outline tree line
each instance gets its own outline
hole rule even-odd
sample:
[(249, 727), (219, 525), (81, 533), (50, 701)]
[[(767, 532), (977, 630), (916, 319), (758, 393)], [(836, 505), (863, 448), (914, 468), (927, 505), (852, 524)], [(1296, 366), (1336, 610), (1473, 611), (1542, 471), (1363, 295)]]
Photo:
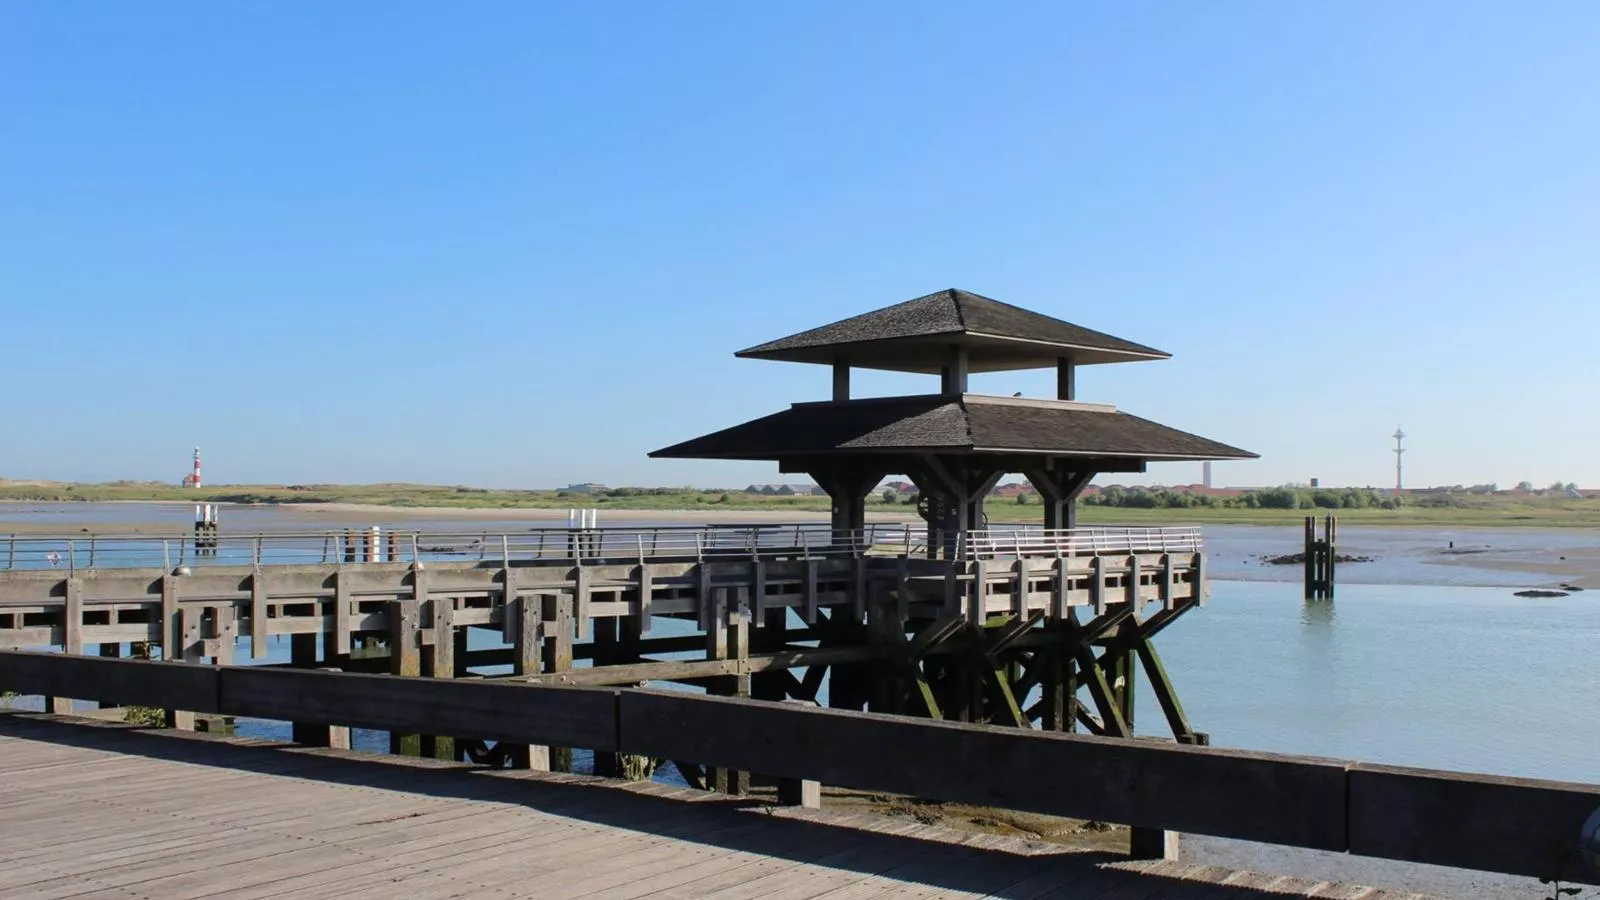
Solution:
[(1372, 508), (1395, 509), (1400, 507), (1400, 499), (1369, 488), (1317, 489), (1287, 486), (1248, 491), (1234, 497), (1221, 497), (1162, 488), (1146, 490), (1134, 490), (1114, 485), (1081, 499), (1084, 505), (1129, 508), (1194, 508), (1198, 507), (1268, 509), (1355, 509)]

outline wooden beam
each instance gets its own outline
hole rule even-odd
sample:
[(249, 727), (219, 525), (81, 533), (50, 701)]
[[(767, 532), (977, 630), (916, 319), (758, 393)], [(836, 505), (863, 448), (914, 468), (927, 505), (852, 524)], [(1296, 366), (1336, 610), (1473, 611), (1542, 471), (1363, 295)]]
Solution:
[(1585, 821), (1600, 808), (1600, 785), (1556, 782), (1356, 763), (1347, 772), (1351, 854), (1591, 884), (1600, 883), (1600, 873), (1587, 869), (1579, 843)]
[(734, 768), (753, 767), (773, 775), (922, 798), (1340, 851), (1346, 844), (1344, 765), (1333, 761), (1164, 744), (1125, 741), (838, 710), (817, 710), (798, 705), (699, 697), (664, 691), (623, 691), (619, 697), (619, 724), (623, 751)]
[(192, 712), (219, 713), (217, 667), (151, 660), (74, 656), (56, 653), (13, 650), (0, 652), (0, 689), (26, 694), (69, 697), (123, 705), (138, 705), (162, 708), (180, 708)]
[(545, 744), (556, 743), (616, 751), (617, 736), (614, 724), (615, 691), (600, 689), (554, 689), (499, 682), (415, 678), (402, 681), (389, 676), (253, 667), (231, 667), (220, 671), (217, 707), (226, 714), (413, 732), (427, 732), (471, 738)]
[(633, 685), (653, 681), (682, 681), (722, 676), (754, 674), (790, 669), (868, 661), (884, 657), (884, 649), (865, 646), (788, 650), (770, 654), (752, 655), (746, 659), (731, 658), (683, 661), (665, 661), (565, 670), (528, 678), (514, 677), (518, 681), (535, 684), (558, 685)]
[(1194, 734), (1171, 681), (1152, 642), (1148, 638), (1140, 637), (1135, 644), (1136, 652), (1151, 681), (1151, 687), (1175, 737), (1182, 743), (1194, 743)]

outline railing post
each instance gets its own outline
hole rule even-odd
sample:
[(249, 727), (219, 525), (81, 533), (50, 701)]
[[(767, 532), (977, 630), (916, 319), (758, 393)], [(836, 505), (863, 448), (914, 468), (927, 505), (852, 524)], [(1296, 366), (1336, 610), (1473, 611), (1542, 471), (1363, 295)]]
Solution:
[(253, 555), (253, 565), (258, 566), (262, 565), (263, 555), (263, 537), (258, 535), (254, 540)]
[(15, 544), (16, 536), (14, 533), (9, 536), (8, 542), (7, 569), (14, 569), (15, 557)]
[(75, 572), (75, 541), (68, 539), (68, 551), (69, 573)]
[(501, 537), (503, 565), (509, 569), (510, 558), (509, 551), (509, 536), (503, 533)]
[(88, 564), (90, 569), (93, 569), (95, 565), (96, 545), (97, 544), (96, 537), (92, 535), (90, 539), (89, 550), (89, 560)]

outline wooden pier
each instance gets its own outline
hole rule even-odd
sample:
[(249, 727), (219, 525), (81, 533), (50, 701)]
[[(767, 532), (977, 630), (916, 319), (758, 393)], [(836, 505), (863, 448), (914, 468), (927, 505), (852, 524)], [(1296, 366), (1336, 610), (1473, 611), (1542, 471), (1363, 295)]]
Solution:
[[(59, 647), (69, 653), (115, 653), (128, 643), (159, 647), (165, 659), (231, 664), (242, 637), (259, 661), (274, 638), (289, 635), (292, 666), (445, 678), (483, 677), (483, 669), (509, 667), (508, 679), (555, 684), (689, 683), (726, 695), (815, 701), (826, 675), (829, 706), (1125, 736), (1133, 734), (1132, 679), (1141, 669), (1151, 678), (1173, 736), (1197, 743), (1151, 639), (1205, 599), (1203, 551), (1195, 529), (986, 530), (967, 535), (960, 560), (921, 558), (927, 533), (906, 525), (874, 526), (848, 534), (815, 524), (735, 528), (544, 530), (510, 534), (388, 534), (386, 554), (363, 554), (353, 563), (342, 535), (222, 536), (200, 558), (180, 557), (181, 538), (113, 536), (17, 537), (4, 542), (15, 567), (0, 572), (0, 647)], [(454, 745), (399, 736), (394, 749), (456, 758)], [(86, 560), (93, 553), (95, 568), (40, 566), (46, 555)], [(471, 649), (474, 628), (497, 649)], [(141, 565), (152, 557), (179, 565)]]
[(1135, 861), (1014, 838), (986, 836), (876, 816), (759, 807), (682, 789), (577, 776), (481, 769), (423, 760), (304, 749), (255, 741), (145, 732), (11, 714), (0, 716), (0, 859), (0, 897), (203, 898), (411, 898), (680, 898), (1049, 897), (1109, 900), (1239, 900), (1261, 896), (1422, 900), (1412, 895), (1167, 861)]
[[(112, 896), (309, 896), (338, 882), (340, 896), (453, 896), (496, 888), (514, 896), (786, 896), (934, 895), (1186, 898), (1197, 880), (1217, 899), (1268, 892), (1305, 896), (1376, 897), (1353, 888), (1184, 866), (1170, 855), (1146, 862), (969, 834), (946, 834), (865, 816), (766, 807), (727, 791), (711, 794), (646, 782), (524, 771), (90, 722), (50, 714), (0, 713), (0, 856), (29, 863), (0, 869), (0, 896), (75, 896), (97, 888)], [(1600, 804), (1600, 786), (1377, 766), (1345, 761), (946, 722), (664, 691), (445, 680), (0, 651), (0, 682), (23, 693), (158, 706), (402, 731), (427, 727), (479, 739), (580, 746), (883, 793), (1136, 825), (1155, 833), (1185, 832), (1591, 884), (1600, 880), (1584, 859), (1585, 824)], [(782, 825), (797, 818), (829, 830)]]

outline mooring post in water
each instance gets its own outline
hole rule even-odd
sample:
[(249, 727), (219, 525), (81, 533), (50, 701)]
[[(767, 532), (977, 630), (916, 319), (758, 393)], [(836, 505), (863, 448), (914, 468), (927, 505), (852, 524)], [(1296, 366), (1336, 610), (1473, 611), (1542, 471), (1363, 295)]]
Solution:
[(1336, 518), (1331, 514), (1324, 517), (1322, 536), (1318, 539), (1315, 516), (1307, 516), (1304, 521), (1305, 599), (1332, 599), (1335, 580), (1336, 546)]
[(1328, 514), (1325, 521), (1326, 567), (1326, 573), (1324, 589), (1326, 597), (1331, 600), (1334, 594), (1335, 576), (1335, 566), (1337, 561), (1336, 542), (1337, 521), (1335, 516)]
[(1304, 590), (1306, 599), (1313, 599), (1315, 595), (1316, 580), (1316, 559), (1315, 518), (1311, 516), (1305, 516), (1304, 523), (1303, 555), (1304, 573)]

